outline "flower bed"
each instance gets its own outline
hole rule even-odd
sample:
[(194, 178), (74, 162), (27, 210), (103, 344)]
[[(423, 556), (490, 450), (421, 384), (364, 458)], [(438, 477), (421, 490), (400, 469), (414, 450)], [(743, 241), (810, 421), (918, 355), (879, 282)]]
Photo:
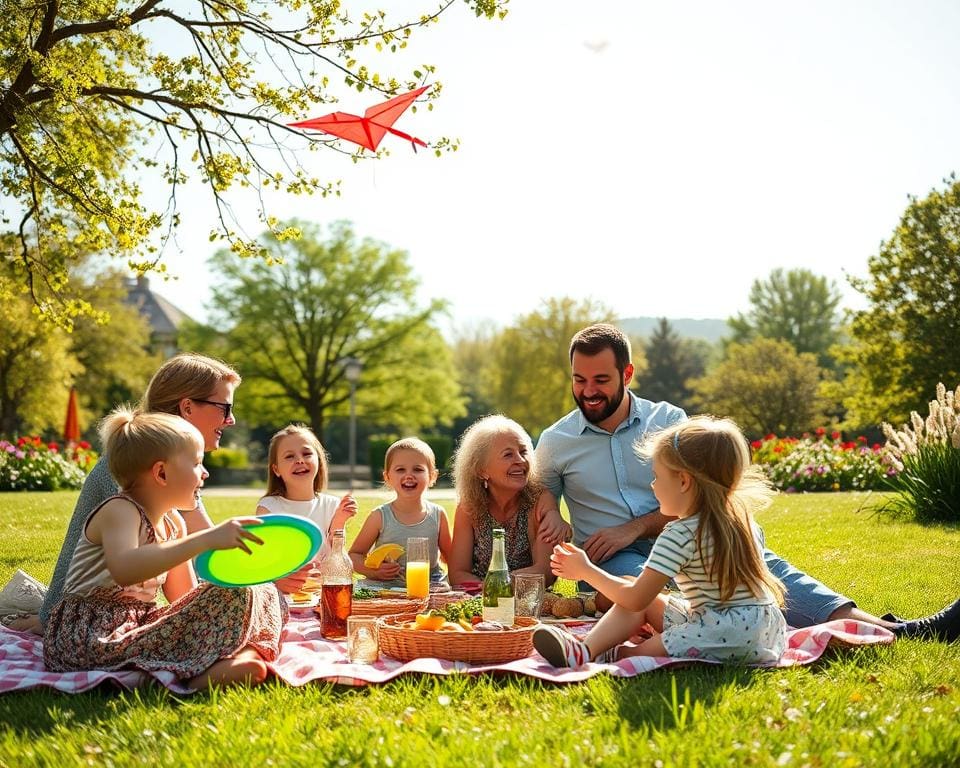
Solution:
[(97, 455), (86, 441), (62, 447), (56, 442), (47, 443), (37, 436), (18, 438), (15, 443), (0, 439), (0, 491), (79, 489), (82, 485), (87, 473), (97, 461)]
[(785, 492), (873, 490), (890, 488), (886, 480), (897, 472), (889, 463), (882, 446), (877, 443), (870, 445), (862, 435), (850, 441), (843, 440), (841, 432), (829, 432), (820, 427), (814, 434), (806, 433), (799, 438), (781, 437), (771, 434), (751, 444), (753, 461), (763, 467), (774, 486)]

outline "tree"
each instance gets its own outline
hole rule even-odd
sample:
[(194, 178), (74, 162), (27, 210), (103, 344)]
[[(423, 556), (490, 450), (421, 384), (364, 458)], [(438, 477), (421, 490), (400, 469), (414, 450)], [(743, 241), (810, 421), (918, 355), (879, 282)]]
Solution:
[(778, 268), (772, 271), (767, 279), (754, 281), (749, 294), (751, 310), (727, 321), (733, 332), (732, 341), (742, 344), (759, 337), (784, 340), (790, 343), (798, 353), (813, 353), (821, 367), (831, 368), (833, 364), (829, 348), (839, 340), (837, 310), (841, 297), (834, 283), (805, 269), (783, 270)]
[(923, 201), (912, 197), (892, 237), (881, 245), (877, 254), (868, 259), (868, 277), (851, 279), (852, 286), (867, 298), (868, 308), (852, 313), (850, 328), (852, 342), (842, 356), (850, 366), (845, 382), (848, 421), (861, 425), (908, 422), (910, 411), (925, 412), (930, 396), (940, 381), (952, 389), (960, 382), (960, 347), (955, 343), (960, 334), (960, 183), (951, 175), (942, 190), (933, 189)]
[(90, 264), (83, 274), (74, 278), (93, 307), (108, 318), (104, 323), (88, 315), (77, 317), (70, 335), (70, 352), (81, 368), (72, 382), (77, 387), (81, 408), (81, 423), (89, 428), (95, 420), (121, 403), (138, 403), (150, 378), (162, 361), (162, 355), (149, 353), (150, 327), (145, 317), (124, 301), (127, 291), (123, 276), (117, 270), (105, 270)]
[(69, 386), (80, 365), (69, 355), (69, 336), (60, 329), (38, 321), (29, 300), (9, 285), (9, 278), (0, 275), (0, 290), (11, 290), (11, 296), (0, 302), (0, 388), (0, 434), (6, 438), (54, 427), (58, 418), (62, 420), (65, 414)]
[(666, 318), (661, 318), (650, 337), (642, 346), (646, 361), (646, 369), (636, 376), (636, 388), (643, 398), (655, 401), (666, 401), (688, 410), (693, 406), (691, 380), (703, 375), (705, 371), (708, 353), (704, 345), (679, 337)]
[(774, 433), (785, 435), (795, 434), (819, 425), (821, 418), (818, 392), (821, 373), (814, 356), (809, 353), (798, 354), (788, 342), (764, 338), (759, 338), (747, 344), (731, 343), (727, 350), (727, 358), (693, 383), (697, 402), (701, 410), (734, 419), (747, 433), (759, 435)]
[[(286, 125), (336, 101), (335, 85), (393, 95), (423, 84), (435, 68), (424, 64), (405, 75), (379, 73), (374, 57), (406, 48), (415, 30), (436, 22), (455, 0), (443, 0), (431, 14), (408, 9), (410, 21), (394, 21), (381, 11), (351, 14), (338, 3), (325, 0), (275, 0), (271, 3), (248, 3), (241, 0), (131, 0), (76, 0), (70, 4), (48, 0), (40, 3), (5, 3), (0, 35), (0, 190), (5, 198), (3, 217), (17, 228), (21, 244), (16, 262), (18, 276), (42, 310), (67, 326), (78, 312), (91, 311), (89, 303), (64, 280), (76, 255), (96, 251), (129, 255), (138, 270), (157, 268), (161, 249), (178, 223), (177, 194), (192, 169), (212, 195), (219, 216), (210, 238), (225, 238), (236, 253), (267, 255), (232, 216), (226, 195), (234, 187), (329, 195), (337, 184), (312, 178), (298, 159), (302, 151), (332, 144), (330, 135), (308, 135)], [(499, 0), (466, 0), (478, 17), (504, 16)], [(167, 203), (145, 203), (141, 185), (169, 189)], [(261, 221), (279, 236), (293, 235), (281, 229), (261, 205)], [(434, 145), (437, 154), (456, 145), (441, 137)], [(436, 85), (425, 98), (434, 99), (441, 90)]]
[(224, 330), (218, 351), (229, 350), (225, 358), (237, 364), (245, 382), (244, 408), (278, 425), (289, 420), (306, 420), (322, 441), (328, 416), (345, 410), (350, 391), (344, 375), (343, 359), (354, 356), (363, 363), (362, 378), (357, 390), (357, 413), (369, 422), (397, 424), (409, 432), (448, 422), (464, 411), (449, 348), (431, 322), (446, 306), (437, 299), (422, 309), (414, 303), (418, 281), (413, 277), (406, 253), (367, 239), (358, 243), (350, 226), (342, 221), (331, 227), (328, 241), (322, 243), (317, 225), (293, 222), (305, 235), (297, 241), (281, 241), (270, 234), (264, 235), (264, 245), (279, 264), (271, 266), (260, 260), (237, 260), (230, 251), (219, 251), (212, 259), (223, 280), (213, 291), (216, 321)]
[(488, 397), (497, 410), (523, 425), (534, 437), (571, 408), (569, 343), (574, 333), (587, 325), (597, 322), (614, 322), (612, 313), (607, 307), (590, 300), (578, 301), (566, 298), (544, 300), (541, 309), (519, 318), (514, 325), (505, 329), (496, 337), (486, 376), (489, 388)]
[(144, 319), (132, 308), (123, 303), (125, 290), (119, 273), (104, 272), (89, 260), (71, 274), (71, 280), (85, 292), (100, 311), (99, 319), (89, 316), (77, 318), (72, 334), (43, 321), (28, 297), (0, 262), (0, 295), (7, 295), (0, 303), (0, 418), (0, 434), (9, 435), (31, 431), (61, 433), (70, 385), (76, 385), (79, 393), (81, 424), (89, 429), (98, 418), (120, 402), (138, 400), (158, 360), (145, 351), (150, 332)]
[(452, 353), (459, 383), (466, 400), (466, 413), (452, 423), (448, 431), (451, 438), (458, 439), (465, 429), (478, 419), (497, 410), (489, 398), (490, 385), (489, 378), (490, 362), (493, 356), (497, 331), (492, 322), (486, 320), (484, 323), (456, 330), (452, 342)]

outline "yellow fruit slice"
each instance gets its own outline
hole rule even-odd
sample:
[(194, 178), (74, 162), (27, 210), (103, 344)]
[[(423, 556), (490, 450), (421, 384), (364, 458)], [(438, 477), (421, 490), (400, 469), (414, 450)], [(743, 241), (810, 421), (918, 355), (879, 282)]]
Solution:
[(384, 544), (369, 552), (364, 561), (365, 566), (371, 568), (378, 568), (386, 560), (392, 560), (394, 561), (404, 553), (404, 548), (396, 544)]
[(422, 630), (435, 631), (441, 628), (446, 622), (445, 617), (439, 612), (432, 610), (425, 614), (417, 614), (415, 621), (416, 628)]

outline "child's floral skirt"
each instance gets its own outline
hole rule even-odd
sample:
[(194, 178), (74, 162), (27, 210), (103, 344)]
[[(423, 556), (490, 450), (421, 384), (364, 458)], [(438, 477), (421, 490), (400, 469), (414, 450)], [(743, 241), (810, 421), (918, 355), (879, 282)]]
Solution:
[(66, 595), (53, 610), (45, 626), (44, 662), (51, 671), (67, 671), (91, 669), (112, 670), (131, 667), (149, 671), (170, 671), (182, 678), (192, 678), (207, 670), (217, 661), (230, 656), (249, 645), (269, 662), (279, 654), (281, 633), (288, 614), (285, 602), (272, 582), (250, 587), (231, 589), (205, 584), (190, 592), (171, 605), (161, 606), (118, 595), (115, 589), (101, 588), (88, 596)]

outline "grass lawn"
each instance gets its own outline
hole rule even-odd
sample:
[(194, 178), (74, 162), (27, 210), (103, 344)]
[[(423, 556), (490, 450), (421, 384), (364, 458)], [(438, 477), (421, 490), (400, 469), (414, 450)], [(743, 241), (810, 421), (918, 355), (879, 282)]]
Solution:
[[(215, 691), (181, 699), (158, 687), (129, 693), (106, 688), (75, 696), (42, 691), (0, 695), (0, 766), (56, 765), (301, 766), (541, 765), (666, 766), (735, 765), (825, 766), (960, 765), (960, 646), (903, 640), (888, 647), (831, 652), (816, 665), (780, 671), (703, 667), (656, 672), (625, 680), (600, 675), (582, 684), (555, 686), (530, 679), (499, 676), (413, 677), (358, 689), (316, 683), (297, 689), (272, 682), (256, 690)], [(876, 614), (889, 610), (908, 616), (930, 613), (960, 595), (960, 527), (919, 527), (878, 519), (862, 508), (865, 494), (782, 496), (761, 519), (771, 548)], [(0, 494), (0, 585), (19, 567), (44, 581), (49, 579), (76, 493)], [(253, 498), (209, 497), (206, 504), (215, 518), (251, 513)], [(361, 498), (361, 519), (376, 501)], [(360, 520), (353, 520), (347, 538), (358, 530)]]

